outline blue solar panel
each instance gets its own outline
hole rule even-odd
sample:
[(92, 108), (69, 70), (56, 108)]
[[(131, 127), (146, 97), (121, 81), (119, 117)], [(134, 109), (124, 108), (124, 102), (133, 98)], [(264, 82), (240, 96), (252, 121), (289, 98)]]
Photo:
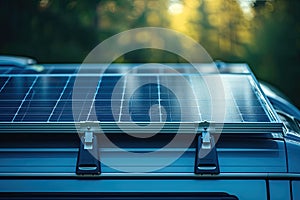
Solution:
[[(46, 73), (38, 74), (22, 73), (24, 74), (3, 74), (0, 78), (0, 122), (69, 122), (87, 120), (85, 121), (124, 122), (130, 121), (141, 122), (182, 122), (209, 121), (213, 120), (212, 116), (211, 97), (203, 87), (203, 82), (196, 76), (190, 73), (184, 73), (180, 75), (161, 73), (154, 73), (132, 74), (125, 79), (122, 75), (122, 71), (117, 68), (112, 69), (102, 77), (98, 77), (92, 74), (81, 78), (86, 84), (93, 79), (99, 84), (97, 88), (90, 86), (87, 84), (77, 90), (83, 92), (73, 98), (73, 86), (75, 81), (77, 68), (60, 68), (50, 67)], [(263, 103), (263, 97), (258, 95), (254, 87), (251, 74), (222, 74), (221, 76), (223, 81), (224, 91), (226, 95), (225, 122), (239, 122), (243, 123), (248, 122), (271, 122), (270, 114)], [(214, 109), (217, 114), (220, 109), (220, 115), (224, 105), (224, 99), (215, 101)], [(150, 81), (146, 84), (142, 84), (133, 91), (129, 91), (133, 84), (143, 83), (143, 81)], [(179, 78), (183, 76), (186, 81), (191, 85), (192, 90), (188, 90), (184, 82)], [(77, 105), (76, 109), (80, 111), (78, 116), (73, 115), (73, 109), (72, 105)], [(181, 68), (177, 71), (185, 72), (190, 71), (190, 69)], [(176, 94), (170, 89), (171, 88), (176, 88)], [(90, 111), (94, 106), (96, 113)]]

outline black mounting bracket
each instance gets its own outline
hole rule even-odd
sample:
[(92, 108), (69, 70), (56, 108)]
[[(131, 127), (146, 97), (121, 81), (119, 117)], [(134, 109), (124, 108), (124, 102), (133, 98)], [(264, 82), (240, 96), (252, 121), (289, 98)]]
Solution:
[(196, 153), (195, 160), (194, 173), (197, 174), (218, 174), (220, 173), (218, 159), (214, 138), (207, 130), (208, 129), (204, 129), (201, 134), (197, 134), (196, 137)]
[(100, 165), (97, 141), (97, 136), (92, 133), (94, 132), (90, 131), (86, 131), (85, 134), (81, 138), (80, 146), (78, 154), (76, 169), (76, 174), (79, 175), (97, 175), (101, 173), (101, 165)]

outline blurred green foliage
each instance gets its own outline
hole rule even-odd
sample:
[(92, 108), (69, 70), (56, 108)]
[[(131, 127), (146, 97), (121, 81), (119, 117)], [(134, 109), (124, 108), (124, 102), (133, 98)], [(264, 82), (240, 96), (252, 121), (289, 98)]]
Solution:
[[(300, 1), (294, 0), (205, 0), (201, 1), (179, 0), (96, 0), (83, 1), (69, 0), (32, 0), (28, 1), (12, 0), (0, 0), (0, 54), (7, 54), (27, 56), (35, 58), (41, 63), (50, 62), (82, 62), (85, 57), (94, 47), (107, 38), (119, 32), (138, 27), (154, 26), (170, 28), (188, 35), (198, 41), (208, 52), (213, 58), (229, 62), (247, 62), (259, 79), (273, 84), (291, 98), (296, 105), (300, 108), (300, 85), (298, 81), (300, 74), (300, 18), (299, 14), (300, 6)], [(147, 49), (129, 53), (119, 58), (116, 62), (184, 62), (176, 55), (152, 49)]]

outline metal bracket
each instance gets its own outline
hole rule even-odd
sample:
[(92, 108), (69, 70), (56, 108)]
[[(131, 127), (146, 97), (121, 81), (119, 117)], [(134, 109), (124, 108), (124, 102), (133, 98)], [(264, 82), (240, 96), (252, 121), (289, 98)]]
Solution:
[(84, 149), (93, 149), (93, 141), (94, 135), (93, 137), (94, 133), (91, 131), (86, 131), (84, 137)]
[(196, 153), (195, 160), (194, 173), (197, 174), (218, 174), (220, 173), (219, 169), (218, 158), (214, 140), (214, 138), (207, 129), (208, 128), (204, 128), (202, 132), (202, 133), (196, 135)]
[(81, 175), (87, 175), (100, 174), (101, 172), (100, 158), (99, 157), (97, 141), (97, 137), (92, 130), (94, 130), (89, 126), (88, 126), (81, 130), (83, 131), (84, 129), (84, 134), (81, 138), (76, 167), (76, 174)]
[(212, 148), (211, 141), (211, 137), (210, 132), (209, 132), (206, 130), (202, 132), (202, 148), (204, 149), (208, 149), (208, 150)]

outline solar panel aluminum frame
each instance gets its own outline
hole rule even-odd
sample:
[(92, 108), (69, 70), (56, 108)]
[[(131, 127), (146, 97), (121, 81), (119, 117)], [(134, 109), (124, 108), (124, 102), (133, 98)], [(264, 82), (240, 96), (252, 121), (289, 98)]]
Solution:
[[(43, 123), (37, 122), (36, 123), (30, 122), (19, 122), (9, 123), (1, 122), (0, 125), (1, 126), (0, 133), (53, 133), (84, 133), (75, 128), (84, 126), (88, 122), (75, 122), (77, 123), (67, 122), (62, 123), (52, 122)], [(277, 133), (281, 133), (284, 131), (282, 123), (249, 123), (245, 124), (237, 123), (227, 123), (223, 124), (219, 123), (210, 123), (210, 126), (214, 127), (214, 131), (212, 133), (220, 134), (221, 133), (236, 134), (251, 133), (256, 134)], [(183, 133), (189, 134), (193, 134), (197, 133), (197, 126), (201, 126), (201, 122), (189, 123), (191, 122), (174, 122), (162, 123), (156, 122), (151, 124), (155, 126), (160, 127), (164, 125), (163, 129), (159, 132), (172, 134), (174, 130), (177, 130), (178, 124), (182, 126)], [(129, 131), (133, 133), (141, 133), (139, 134), (148, 133), (152, 133), (151, 130), (145, 130), (143, 133), (138, 132), (134, 129), (130, 129), (131, 124), (124, 122), (95, 122), (95, 127), (100, 127), (101, 125), (102, 129), (96, 128), (94, 134), (111, 133), (122, 133), (122, 131), (118, 128), (120, 123), (124, 126), (127, 126)], [(145, 123), (141, 122), (136, 123), (141, 126), (145, 125)]]

